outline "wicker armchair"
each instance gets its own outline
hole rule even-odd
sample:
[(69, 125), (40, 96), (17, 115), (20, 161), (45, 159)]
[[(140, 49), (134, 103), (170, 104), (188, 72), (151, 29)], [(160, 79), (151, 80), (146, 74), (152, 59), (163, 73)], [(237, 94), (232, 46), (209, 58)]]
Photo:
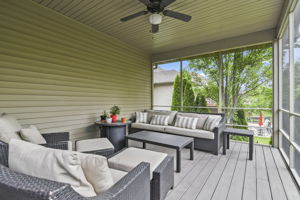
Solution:
[(141, 163), (108, 190), (105, 192), (95, 197), (91, 197), (87, 198), (83, 197), (74, 191), (70, 185), (38, 178), (14, 172), (8, 168), (8, 145), (0, 141), (0, 199), (3, 200), (71, 200), (150, 200), (150, 167), (148, 163)]
[(67, 132), (58, 132), (54, 133), (46, 133), (41, 135), (46, 139), (47, 144), (43, 144), (43, 146), (51, 148), (58, 149), (67, 150), (72, 148), (71, 145), (71, 143), (69, 141), (69, 133)]

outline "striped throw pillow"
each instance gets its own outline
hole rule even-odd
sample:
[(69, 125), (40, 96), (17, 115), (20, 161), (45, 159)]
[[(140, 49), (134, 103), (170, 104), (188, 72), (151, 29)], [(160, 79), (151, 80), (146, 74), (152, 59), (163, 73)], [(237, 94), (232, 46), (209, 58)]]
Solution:
[(150, 124), (155, 125), (162, 125), (166, 126), (168, 125), (169, 117), (170, 116), (164, 115), (154, 115), (151, 120)]
[(203, 128), (204, 130), (213, 131), (215, 127), (217, 127), (222, 118), (218, 116), (218, 117), (209, 116), (206, 121)]
[(198, 123), (198, 118), (186, 117), (182, 117), (178, 116), (176, 119), (175, 126), (177, 127), (191, 129), (196, 129), (197, 121)]
[(146, 112), (136, 112), (136, 123), (147, 123), (147, 121), (148, 113)]

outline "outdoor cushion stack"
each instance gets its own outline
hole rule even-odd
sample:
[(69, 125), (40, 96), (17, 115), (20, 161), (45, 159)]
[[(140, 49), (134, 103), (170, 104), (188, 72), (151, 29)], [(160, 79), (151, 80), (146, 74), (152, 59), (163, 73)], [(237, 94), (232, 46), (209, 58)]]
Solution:
[[(73, 151), (61, 150), (48, 148), (20, 140), (12, 139), (9, 144), (9, 153), (8, 160), (9, 168), (14, 171), (20, 173), (36, 177), (63, 183), (70, 184), (75, 191), (84, 197), (92, 197), (102, 193), (109, 189), (111, 187), (123, 177), (127, 175), (127, 172), (116, 169), (110, 169), (108, 166), (107, 158), (102, 156), (91, 154), (86, 154)], [(138, 165), (138, 162), (132, 169)]]
[[(138, 129), (149, 130), (174, 134), (199, 138), (209, 139), (213, 140), (215, 136), (214, 131), (215, 127), (217, 127), (222, 119), (221, 115), (215, 115), (192, 113), (183, 113), (175, 111), (160, 111), (148, 110), (144, 112), (135, 112), (136, 118), (136, 122), (132, 124), (132, 128)], [(147, 118), (147, 121), (144, 119)]]

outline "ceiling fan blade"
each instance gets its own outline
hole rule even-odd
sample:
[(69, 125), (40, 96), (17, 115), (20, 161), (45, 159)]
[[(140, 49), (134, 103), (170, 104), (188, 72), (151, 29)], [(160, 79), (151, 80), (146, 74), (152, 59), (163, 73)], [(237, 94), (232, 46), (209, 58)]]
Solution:
[(151, 32), (153, 33), (157, 33), (159, 30), (159, 25), (156, 25), (152, 24), (152, 28)]
[(148, 0), (139, 0), (140, 2), (147, 6), (151, 4), (152, 3)]
[(133, 19), (140, 16), (148, 14), (148, 11), (142, 11), (134, 14), (120, 19), (121, 22), (125, 22), (129, 20)]
[(163, 10), (163, 15), (174, 18), (180, 20), (185, 21), (183, 22), (187, 22), (190, 21), (192, 17), (188, 15), (173, 11), (169, 10), (165, 10), (164, 12)]
[(164, 8), (176, 1), (177, 0), (162, 0), (161, 4), (161, 8)]

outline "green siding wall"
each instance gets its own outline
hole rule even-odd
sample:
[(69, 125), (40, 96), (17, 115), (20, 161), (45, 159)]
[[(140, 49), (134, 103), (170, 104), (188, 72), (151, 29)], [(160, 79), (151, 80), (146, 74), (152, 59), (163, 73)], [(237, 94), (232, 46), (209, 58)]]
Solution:
[(24, 125), (35, 124), (42, 132), (63, 131), (69, 131), (73, 140), (97, 136), (98, 130), (93, 124), (104, 109), (109, 109), (114, 103), (121, 107), (121, 116), (128, 116), (135, 111), (151, 107), (151, 64), (149, 55), (114, 38), (81, 24), (30, 0), (0, 0), (0, 112), (5, 112), (13, 115)]

